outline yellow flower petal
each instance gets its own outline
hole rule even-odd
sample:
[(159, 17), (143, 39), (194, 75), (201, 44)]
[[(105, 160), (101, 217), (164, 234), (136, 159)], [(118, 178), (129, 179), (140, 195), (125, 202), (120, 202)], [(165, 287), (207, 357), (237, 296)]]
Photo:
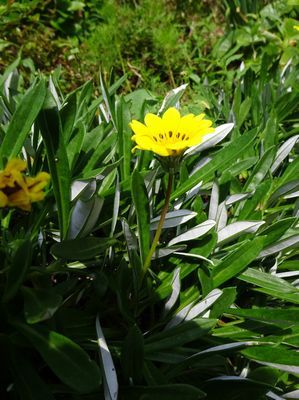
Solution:
[(139, 149), (152, 151), (160, 155), (166, 156), (170, 155), (169, 154), (167, 150), (164, 146), (162, 146), (153, 140), (153, 138), (148, 136), (137, 135), (135, 141), (137, 144)]
[(190, 135), (193, 132), (194, 128), (194, 114), (189, 114), (181, 118), (178, 128), (178, 132), (183, 133)]
[(134, 133), (132, 140), (136, 142), (133, 152), (137, 149), (151, 151), (161, 156), (166, 157), (171, 156), (176, 157), (182, 154), (187, 148), (198, 144), (203, 141), (204, 136), (215, 130), (211, 127), (212, 121), (204, 119), (204, 113), (197, 116), (191, 114), (181, 117), (179, 112), (176, 108), (171, 107), (163, 114), (162, 118), (149, 112), (145, 117), (145, 125), (135, 120), (132, 121), (130, 125)]
[(173, 151), (171, 151), (168, 149), (162, 146), (158, 146), (154, 148), (153, 147), (152, 151), (157, 154), (164, 157), (166, 156), (170, 156), (174, 154)]
[(154, 114), (150, 113), (147, 113), (145, 117), (145, 123), (147, 127), (149, 132), (153, 135), (157, 135), (164, 132), (164, 126), (161, 118)]
[(8, 196), (8, 206), (11, 207), (17, 207), (25, 211), (30, 211), (31, 209), (31, 203), (29, 195), (22, 189), (16, 192), (15, 192)]
[(186, 149), (188, 147), (187, 142), (185, 142), (181, 141), (183, 142), (178, 142), (171, 144), (167, 145), (167, 149), (171, 150), (182, 151)]
[(166, 151), (168, 150), (161, 146), (156, 146), (152, 148), (144, 149), (137, 145), (137, 146), (134, 147), (132, 151), (135, 152), (136, 149), (152, 151), (157, 154), (161, 156), (168, 156), (170, 155), (170, 151)]
[(43, 190), (50, 180), (50, 175), (45, 172), (41, 172), (35, 177), (27, 177), (22, 173), (26, 168), (26, 162), (20, 159), (11, 159), (4, 168), (4, 170), (0, 171), (0, 207), (16, 207), (26, 211), (30, 211), (32, 202), (43, 200), (45, 194)]
[(19, 159), (12, 159), (10, 160), (9, 160), (6, 166), (4, 171), (7, 173), (9, 173), (15, 170), (20, 172), (24, 171), (27, 167), (27, 163), (23, 160)]
[(144, 135), (149, 133), (149, 132), (146, 126), (138, 121), (137, 120), (133, 120), (130, 124), (130, 126), (133, 131), (136, 135)]
[(44, 172), (40, 172), (36, 177), (26, 177), (26, 181), (27, 187), (30, 192), (35, 192), (35, 193), (42, 190), (48, 184), (50, 179), (50, 175), (48, 173)]
[(175, 108), (171, 107), (164, 113), (162, 118), (163, 124), (164, 129), (162, 130), (166, 133), (172, 132), (174, 136), (177, 133), (180, 120), (181, 119), (179, 111)]

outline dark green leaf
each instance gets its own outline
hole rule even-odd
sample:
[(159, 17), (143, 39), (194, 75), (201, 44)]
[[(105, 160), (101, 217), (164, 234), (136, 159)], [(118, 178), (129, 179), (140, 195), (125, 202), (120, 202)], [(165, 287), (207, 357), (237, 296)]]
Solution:
[(149, 205), (149, 201), (147, 191), (142, 175), (135, 169), (132, 175), (131, 188), (131, 192), (136, 212), (138, 228), (139, 244), (142, 263), (144, 264), (147, 255), (149, 251), (150, 245), (150, 222)]
[(18, 155), (28, 134), (42, 107), (46, 94), (45, 81), (41, 80), (38, 84), (34, 85), (27, 91), (17, 107), (17, 108), (13, 115), (7, 130), (2, 144), (0, 150), (0, 163), (3, 163), (3, 158), (10, 159)]
[(52, 246), (51, 251), (55, 256), (61, 258), (71, 260), (86, 260), (98, 256), (115, 243), (115, 239), (105, 238), (88, 237), (86, 238), (78, 238), (71, 240), (66, 240), (60, 243), (57, 243)]
[(263, 247), (263, 238), (256, 238), (251, 241), (247, 241), (240, 246), (237, 250), (228, 255), (224, 260), (213, 269), (213, 277), (214, 287), (217, 287), (237, 275), (245, 269), (259, 254)]
[(69, 223), (70, 205), (70, 188), (71, 180), (66, 148), (61, 130), (61, 123), (57, 107), (49, 91), (44, 105), (39, 117), (39, 123), (42, 135), (45, 145), (53, 189), (57, 205), (61, 237), (62, 239), (66, 237)]
[(165, 349), (172, 348), (182, 345), (186, 343), (191, 342), (206, 334), (214, 327), (217, 322), (218, 321), (214, 319), (196, 318), (191, 321), (186, 322), (162, 332), (152, 336), (145, 341), (145, 350), (146, 354), (151, 353)]
[(32, 252), (32, 246), (30, 240), (21, 240), (17, 242), (17, 248), (14, 252), (10, 266), (8, 272), (6, 285), (4, 291), (3, 300), (6, 301), (10, 300), (17, 292), (22, 283), (25, 278), (27, 271), (31, 264)]
[(205, 393), (196, 387), (190, 385), (184, 384), (170, 384), (172, 385), (147, 386), (135, 386), (131, 388), (124, 388), (124, 395), (125, 400), (155, 400), (159, 399), (168, 400), (197, 400), (206, 397)]
[(54, 400), (54, 396), (52, 395), (50, 387), (41, 379), (37, 372), (35, 367), (31, 363), (28, 358), (21, 355), (21, 352), (14, 351), (11, 357), (14, 380), (14, 386), (19, 396), (19, 400), (31, 400), (41, 398), (44, 400)]
[(95, 362), (91, 360), (86, 352), (77, 344), (68, 338), (54, 331), (50, 331), (46, 333), (43, 333), (19, 322), (16, 327), (19, 331), (27, 337), (43, 358), (48, 365), (61, 381), (73, 389), (81, 393), (89, 393), (98, 388), (101, 382), (101, 378), (100, 371)]
[(224, 377), (215, 378), (208, 381), (203, 385), (203, 390), (207, 391), (207, 399), (212, 400), (219, 400), (219, 393), (221, 393), (221, 400), (243, 400), (264, 399), (261, 396), (265, 395), (271, 388), (271, 385), (245, 378), (233, 376), (222, 376)]
[(126, 381), (130, 382), (134, 382), (134, 384), (138, 384), (142, 381), (143, 371), (143, 361), (144, 350), (143, 337), (141, 332), (138, 327), (135, 325), (130, 328), (126, 337), (123, 343), (121, 359), (122, 361), (122, 368), (124, 376)]
[(61, 304), (62, 302), (62, 297), (54, 292), (54, 289), (50, 290), (40, 289), (35, 289), (24, 287), (22, 289), (24, 297), (24, 311), (26, 320), (29, 324), (33, 324), (47, 319), (51, 318)]

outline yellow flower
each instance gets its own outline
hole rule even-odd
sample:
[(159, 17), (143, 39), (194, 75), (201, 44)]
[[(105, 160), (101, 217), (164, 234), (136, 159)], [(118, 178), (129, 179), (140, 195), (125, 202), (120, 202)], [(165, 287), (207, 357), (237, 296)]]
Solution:
[(45, 196), (45, 194), (43, 191), (44, 187), (48, 184), (50, 179), (50, 175), (48, 173), (44, 172), (40, 172), (36, 177), (26, 177), (26, 181), (28, 192), (30, 199), (31, 202), (35, 202), (43, 200)]
[(299, 25), (294, 25), (293, 28), (298, 31), (299, 31)]
[(212, 121), (204, 119), (204, 113), (197, 116), (193, 114), (182, 116), (176, 108), (172, 107), (163, 114), (162, 118), (151, 113), (146, 114), (145, 119), (145, 125), (136, 120), (134, 120), (129, 124), (134, 133), (131, 139), (137, 143), (133, 150), (138, 149), (151, 151), (163, 157), (175, 157), (179, 156), (188, 148), (200, 144), (206, 135), (214, 132), (214, 128), (211, 127)]
[(35, 177), (26, 177), (23, 173), (26, 169), (27, 165), (25, 161), (18, 159), (11, 159), (7, 164), (4, 170), (0, 171), (0, 207), (16, 207), (26, 211), (31, 211), (31, 203), (42, 200), (43, 200), (45, 194), (42, 189), (47, 185), (50, 179), (50, 175), (45, 172), (41, 172)]
[(21, 209), (25, 211), (30, 211), (31, 209), (31, 205), (30, 198), (29, 198), (27, 190), (20, 189), (18, 190), (17, 188), (17, 190), (7, 196), (7, 206), (10, 207), (16, 207)]
[(0, 172), (0, 189), (7, 187), (11, 187), (12, 189), (17, 183), (20, 187), (24, 187), (25, 184), (23, 175), (22, 174), (23, 171), (26, 170), (27, 165), (26, 162), (20, 159), (13, 159), (9, 161), (8, 162), (4, 170)]

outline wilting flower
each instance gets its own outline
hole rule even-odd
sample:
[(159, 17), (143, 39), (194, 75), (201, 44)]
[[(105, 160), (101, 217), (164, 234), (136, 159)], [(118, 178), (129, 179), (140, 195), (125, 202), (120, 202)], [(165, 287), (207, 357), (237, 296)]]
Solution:
[(16, 207), (26, 211), (31, 211), (31, 203), (43, 200), (45, 195), (43, 191), (44, 187), (49, 183), (50, 175), (45, 172), (41, 172), (35, 177), (29, 177), (24, 175), (23, 173), (26, 169), (27, 165), (25, 161), (18, 159), (11, 159), (7, 164), (4, 170), (0, 171), (0, 207)]
[(204, 119), (205, 115), (201, 114), (197, 116), (193, 114), (188, 114), (182, 117), (176, 108), (172, 107), (163, 114), (162, 118), (154, 114), (150, 113), (146, 114), (144, 124), (134, 119), (130, 124), (130, 126), (134, 133), (131, 139), (137, 143), (133, 150), (138, 149), (151, 151), (162, 157), (177, 157), (182, 155), (187, 148), (200, 144), (204, 139), (205, 136), (214, 132), (214, 128), (211, 127), (212, 121)]

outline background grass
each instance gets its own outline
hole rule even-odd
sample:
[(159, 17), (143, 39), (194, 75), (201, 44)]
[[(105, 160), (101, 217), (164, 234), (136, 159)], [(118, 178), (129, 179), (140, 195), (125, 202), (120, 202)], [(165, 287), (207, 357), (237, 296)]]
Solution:
[(173, 0), (153, 2), (149, 0), (135, 1), (100, 0), (81, 2), (77, 1), (23, 1), (10, 1), (0, 8), (1, 17), (0, 28), (2, 57), (0, 65), (2, 69), (16, 58), (18, 54), (22, 54), (22, 67), (27, 74), (35, 68), (48, 74), (60, 65), (64, 85), (69, 88), (74, 88), (91, 78), (98, 80), (98, 75), (100, 68), (107, 73), (113, 68), (116, 75), (128, 74), (126, 90), (143, 87), (163, 94), (167, 88), (176, 86), (182, 83), (194, 83), (208, 79), (210, 83), (222, 81), (229, 87), (231, 85), (241, 61), (246, 61), (246, 67), (254, 67), (259, 65), (263, 54), (274, 56), (284, 65), (290, 57), (297, 59), (297, 46), (298, 32), (293, 29), (297, 16), (298, 9), (294, 1), (240, 1), (220, 2), (208, 0), (200, 2), (190, 0), (182, 2)]

